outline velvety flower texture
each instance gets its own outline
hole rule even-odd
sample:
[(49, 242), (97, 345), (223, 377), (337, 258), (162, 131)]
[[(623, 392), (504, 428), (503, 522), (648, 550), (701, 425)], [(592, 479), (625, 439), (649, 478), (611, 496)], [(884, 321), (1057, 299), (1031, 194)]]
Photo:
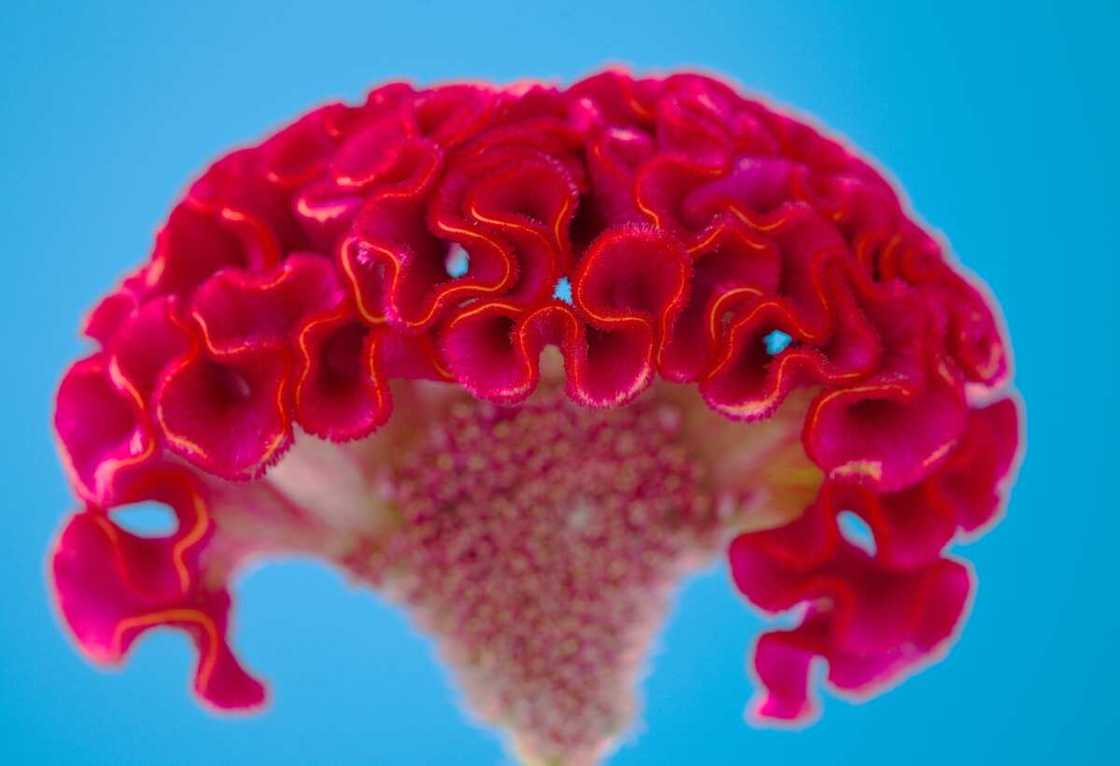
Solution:
[[(815, 713), (809, 666), (822, 657), (834, 691), (870, 695), (943, 653), (969, 603), (973, 574), (945, 549), (994, 520), (1019, 445), (1019, 408), (1007, 394), (1008, 354), (987, 299), (908, 213), (888, 181), (838, 141), (709, 77), (687, 73), (647, 79), (606, 71), (563, 89), (544, 84), (377, 87), (361, 105), (332, 104), (316, 109), (262, 142), (224, 156), (191, 185), (158, 233), (150, 260), (93, 308), (84, 328), (97, 349), (68, 369), (58, 392), (55, 424), (63, 461), (83, 507), (67, 521), (50, 556), (59, 613), (86, 655), (98, 663), (120, 663), (136, 638), (155, 626), (179, 627), (198, 645), (194, 692), (219, 710), (257, 708), (266, 692), (230, 650), (231, 580), (248, 560), (288, 551), (315, 554), (404, 606), (438, 643), (474, 714), (502, 728), (526, 763), (596, 763), (634, 718), (634, 689), (654, 632), (680, 578), (726, 550), (735, 584), (752, 604), (770, 614), (796, 609), (796, 624), (764, 633), (754, 646), (755, 720), (802, 723)], [(131, 534), (114, 517), (119, 508), (153, 500), (174, 512), (177, 530), (163, 537)], [(846, 535), (844, 514), (864, 520), (872, 540)]]

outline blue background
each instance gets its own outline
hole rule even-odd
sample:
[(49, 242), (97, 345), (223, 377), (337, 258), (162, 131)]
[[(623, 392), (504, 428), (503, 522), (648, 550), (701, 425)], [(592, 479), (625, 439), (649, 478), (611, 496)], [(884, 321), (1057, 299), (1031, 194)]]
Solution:
[(219, 721), (198, 708), (184, 691), (191, 655), (180, 635), (158, 634), (141, 643), (124, 672), (104, 674), (86, 667), (58, 629), (46, 599), (42, 555), (70, 503), (47, 428), (53, 388), (65, 364), (83, 350), (75, 331), (84, 308), (149, 251), (152, 234), (189, 177), (224, 149), (257, 136), (328, 97), (358, 98), (369, 85), (398, 75), (424, 82), (455, 78), (573, 78), (613, 60), (644, 70), (693, 65), (725, 73), (748, 88), (813, 115), (879, 160), (901, 180), (915, 208), (993, 288), (1004, 308), (1017, 353), (1017, 384), (1029, 406), (1029, 452), (1006, 520), (967, 552), (982, 576), (978, 601), (961, 641), (946, 661), (873, 702), (854, 706), (829, 697), (822, 722), (802, 732), (752, 730), (740, 718), (751, 691), (744, 669), (745, 650), (761, 623), (738, 601), (722, 568), (690, 582), (665, 633), (646, 690), (646, 733), (619, 752), (613, 764), (851, 763), (856, 764), (1117, 763), (1120, 710), (1114, 649), (1120, 634), (1117, 582), (1116, 440), (1118, 195), (1117, 6), (1024, 2), (999, 11), (982, 3), (889, 3), (723, 2), (696, 9), (683, 3), (553, 2), (538, 10), (532, 4), (315, 2), (299, 9), (280, 2), (159, 4), (89, 3), (30, 4), (8, 0), (3, 13), (0, 241), (5, 493), (0, 542), (0, 763), (133, 764), (262, 763), (493, 764), (505, 762), (497, 739), (465, 721), (426, 641), (414, 635), (400, 615), (310, 562), (283, 563), (251, 574), (241, 585), (236, 642), (248, 664), (271, 678), (276, 701), (266, 716)]

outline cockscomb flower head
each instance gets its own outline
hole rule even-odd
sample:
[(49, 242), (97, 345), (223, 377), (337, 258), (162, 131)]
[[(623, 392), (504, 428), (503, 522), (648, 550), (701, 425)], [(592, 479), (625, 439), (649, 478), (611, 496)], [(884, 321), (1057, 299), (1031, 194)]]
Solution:
[[(808, 672), (815, 659), (827, 662), (827, 684), (839, 694), (869, 696), (942, 654), (959, 626), (973, 590), (971, 569), (946, 551), (995, 519), (1019, 448), (1019, 408), (1008, 393), (1009, 355), (989, 300), (910, 214), (884, 176), (833, 138), (710, 77), (687, 73), (645, 79), (610, 70), (563, 89), (545, 84), (377, 87), (360, 105), (324, 105), (261, 142), (222, 157), (191, 184), (156, 236), (151, 258), (94, 307), (83, 329), (97, 348), (65, 372), (54, 419), (62, 459), (82, 507), (66, 522), (51, 552), (50, 573), (60, 615), (84, 654), (97, 663), (119, 664), (137, 638), (158, 625), (180, 628), (198, 645), (193, 691), (213, 709), (240, 710), (262, 706), (267, 692), (231, 650), (231, 582), (248, 561), (291, 552), (318, 556), (405, 608), (435, 639), (473, 714), (507, 733), (512, 749), (529, 763), (591, 764), (600, 761), (638, 714), (635, 688), (654, 633), (682, 576), (726, 554), (735, 584), (751, 604), (770, 615), (795, 610), (795, 624), (763, 633), (753, 649), (756, 722), (805, 723), (817, 710)], [(119, 510), (152, 501), (171, 509), (178, 527), (165, 536), (134, 535), (121, 524)], [(847, 532), (847, 518), (862, 519), (868, 539)]]

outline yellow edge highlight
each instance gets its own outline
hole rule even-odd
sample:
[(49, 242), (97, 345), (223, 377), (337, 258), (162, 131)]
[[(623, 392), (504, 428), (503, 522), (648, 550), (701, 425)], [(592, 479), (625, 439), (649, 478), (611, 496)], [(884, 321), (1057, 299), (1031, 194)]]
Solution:
[(197, 686), (201, 689), (207, 688), (217, 660), (217, 652), (220, 641), (217, 628), (213, 620), (200, 610), (188, 608), (174, 608), (123, 619), (115, 626), (111, 642), (111, 649), (115, 657), (123, 656), (124, 636), (126, 632), (169, 623), (187, 623), (196, 625), (202, 628), (207, 638), (207, 646), (200, 649), (200, 659), (196, 679)]
[[(193, 523), (184, 536), (172, 546), (172, 561), (177, 573), (181, 593), (185, 595), (191, 588), (191, 577), (185, 561), (186, 552), (204, 537), (209, 525), (209, 515), (204, 500), (192, 491), (192, 499), (195, 516)], [(129, 572), (126, 560), (121, 552), (121, 540), (118, 528), (107, 515), (96, 514), (91, 517), (109, 540), (115, 561), (124, 579), (128, 580)]]
[(146, 426), (143, 415), (147, 412), (147, 407), (140, 393), (124, 375), (120, 369), (117, 357), (113, 356), (109, 361), (108, 372), (111, 382), (121, 391), (130, 397), (138, 412), (136, 432), (140, 434), (144, 447), (140, 453), (124, 458), (110, 458), (101, 462), (94, 471), (94, 493), (97, 498), (104, 497), (108, 491), (108, 485), (117, 471), (141, 463), (154, 454), (156, 446), (154, 436)]
[(184, 595), (189, 591), (191, 584), (190, 573), (186, 565), (185, 558), (187, 550), (196, 544), (204, 537), (209, 525), (209, 517), (207, 507), (200, 497), (194, 495), (193, 500), (195, 515), (194, 524), (183, 538), (174, 545), (172, 551), (173, 562), (179, 578), (181, 591)]

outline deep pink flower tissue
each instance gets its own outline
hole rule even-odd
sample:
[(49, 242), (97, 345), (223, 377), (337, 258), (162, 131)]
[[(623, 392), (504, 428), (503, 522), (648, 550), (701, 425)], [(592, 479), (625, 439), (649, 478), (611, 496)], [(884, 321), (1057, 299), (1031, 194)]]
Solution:
[[(82, 507), (63, 528), (50, 557), (60, 615), (85, 653), (97, 663), (120, 663), (137, 637), (155, 626), (181, 627), (199, 648), (193, 689), (211, 707), (242, 710), (263, 704), (266, 691), (231, 652), (231, 580), (246, 560), (292, 551), (318, 555), (405, 606), (435, 637), (476, 715), (505, 729), (523, 758), (594, 764), (634, 717), (632, 686), (679, 577), (726, 550), (736, 586), (767, 614), (799, 609), (796, 625), (763, 633), (754, 650), (758, 721), (803, 722), (816, 712), (808, 674), (815, 658), (827, 661), (827, 682), (838, 692), (867, 696), (944, 653), (971, 600), (974, 574), (946, 549), (996, 519), (1019, 448), (1019, 406), (1009, 393), (1009, 353), (988, 297), (913, 217), (883, 175), (835, 139), (710, 77), (686, 73), (642, 79), (609, 70), (562, 89), (545, 83), (378, 86), (362, 104), (321, 106), (263, 141), (221, 158), (191, 185), (156, 236), (151, 258), (94, 307), (84, 329), (97, 348), (67, 371), (58, 392), (55, 425), (63, 460)], [(165, 538), (132, 535), (113, 519), (116, 509), (149, 500), (172, 510), (178, 529)], [(838, 521), (848, 512), (863, 519), (872, 541), (852, 540)]]

